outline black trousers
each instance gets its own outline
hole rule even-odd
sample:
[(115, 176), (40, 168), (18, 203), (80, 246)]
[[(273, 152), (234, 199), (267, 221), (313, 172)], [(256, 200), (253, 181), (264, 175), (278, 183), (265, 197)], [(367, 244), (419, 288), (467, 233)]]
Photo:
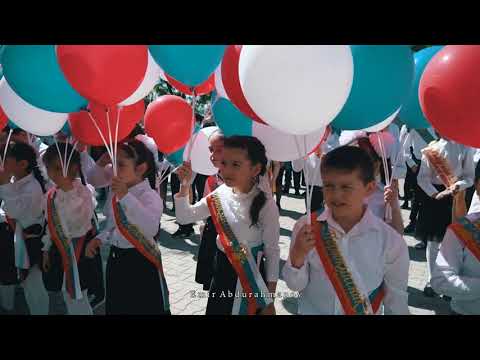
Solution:
[(294, 169), (286, 169), (285, 172), (285, 189), (287, 193), (291, 186), (292, 175), (293, 175), (293, 179), (294, 187), (295, 192), (299, 192), (300, 188), (301, 176), (302, 172), (296, 172), (292, 170)]
[(0, 223), (0, 284), (5, 285), (13, 285), (18, 283), (17, 275), (17, 270), (15, 264), (14, 236), (14, 234), (9, 225), (5, 222)]
[(208, 176), (200, 174), (197, 174), (195, 179), (192, 185), (193, 200), (193, 204), (199, 201), (203, 198), (204, 188), (205, 190), (205, 184), (208, 177)]
[(404, 184), (404, 197), (405, 201), (413, 199), (415, 194), (417, 181), (417, 174), (419, 173), (414, 173), (407, 164), (407, 171)]
[(474, 186), (467, 188), (465, 197), (467, 208), (467, 212), (470, 207), (474, 193), (475, 193), (475, 186)]

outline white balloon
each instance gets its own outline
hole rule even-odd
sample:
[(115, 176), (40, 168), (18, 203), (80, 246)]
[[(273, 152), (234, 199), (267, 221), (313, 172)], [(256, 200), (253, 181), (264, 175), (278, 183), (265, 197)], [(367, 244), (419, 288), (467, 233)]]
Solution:
[[(210, 159), (209, 142), (209, 138), (212, 133), (218, 130), (218, 127), (207, 127), (200, 130), (197, 134), (197, 136), (193, 135), (194, 139), (193, 146), (192, 144), (191, 159), (192, 171), (200, 174), (209, 176), (217, 173), (218, 169), (214, 167), (214, 166)], [(188, 142), (183, 155), (185, 161), (190, 153), (190, 147)]]
[(255, 122), (252, 123), (252, 135), (257, 138), (262, 142), (266, 149), (268, 159), (276, 161), (291, 161), (299, 159), (305, 156), (309, 153), (314, 150), (321, 140), (325, 131), (325, 128), (318, 130), (306, 135), (294, 135), (283, 132), (272, 127)]
[(327, 126), (343, 108), (350, 93), (353, 79), (353, 59), (350, 47), (346, 45), (244, 45), (240, 54), (239, 67), (240, 83), (244, 94), (248, 102), (257, 115), (270, 125), (290, 134), (305, 135)]
[(15, 93), (8, 83), (5, 77), (3, 77), (0, 82), (0, 104), (8, 118), (14, 122), (19, 127), (30, 133), (40, 136), (48, 136), (56, 134), (57, 132), (61, 130), (68, 118), (69, 113), (60, 113), (52, 112), (37, 108), (28, 103)]
[(381, 122), (370, 127), (361, 130), (368, 132), (374, 132), (381, 131), (392, 123), (400, 111), (401, 109), (401, 107), (391, 115), (388, 118)]
[(343, 130), (340, 135), (339, 140), (339, 145), (342, 146), (349, 145), (358, 139), (364, 137), (366, 139), (367, 135), (366, 131), (362, 130)]
[(215, 87), (218, 97), (221, 98), (229, 99), (224, 87), (222, 79), (221, 67), (222, 65), (220, 62), (220, 64), (217, 68), (214, 75), (215, 83)]
[(148, 63), (145, 76), (142, 82), (135, 92), (130, 96), (118, 105), (123, 106), (131, 105), (139, 101), (147, 96), (158, 82), (163, 72), (159, 65), (155, 61), (148, 51)]

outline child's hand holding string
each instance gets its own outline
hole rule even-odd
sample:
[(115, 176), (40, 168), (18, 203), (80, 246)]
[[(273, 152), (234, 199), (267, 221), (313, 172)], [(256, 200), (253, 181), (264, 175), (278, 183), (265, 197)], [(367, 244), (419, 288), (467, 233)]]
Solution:
[(125, 182), (124, 182), (118, 177), (113, 177), (112, 182), (112, 191), (117, 197), (120, 201), (128, 192), (128, 188)]
[(191, 162), (187, 161), (185, 162), (184, 162), (182, 166), (177, 169), (176, 173), (179, 179), (181, 185), (180, 188), (179, 195), (180, 197), (184, 197), (188, 196), (189, 192), (190, 185), (192, 178), (192, 173)]
[(315, 239), (310, 225), (306, 224), (300, 230), (296, 237), (294, 245), (290, 253), (290, 259), (293, 266), (297, 268), (301, 268), (304, 263), (306, 255), (314, 248), (315, 244)]

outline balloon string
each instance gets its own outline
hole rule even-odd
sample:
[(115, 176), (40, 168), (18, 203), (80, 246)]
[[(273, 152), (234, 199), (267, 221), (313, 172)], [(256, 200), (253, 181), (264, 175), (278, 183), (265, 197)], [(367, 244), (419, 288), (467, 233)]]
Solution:
[(110, 148), (112, 153), (112, 160), (113, 172), (114, 176), (117, 176), (116, 157), (116, 155), (114, 151), (114, 147), (112, 137), (112, 132), (110, 124), (109, 108), (106, 109), (106, 113), (108, 132), (110, 144)]
[(62, 154), (59, 148), (57, 140), (55, 136), (54, 135), (54, 140), (59, 157), (59, 158), (61, 165), (62, 169), (62, 173), (63, 177), (66, 177), (65, 172), (65, 166), (64, 166)]
[(309, 191), (308, 192), (309, 186), (309, 179), (307, 166), (305, 157), (302, 157), (302, 153), (297, 135), (294, 135), (294, 138), (297, 149), (299, 159), (302, 158), (303, 162), (303, 168), (306, 187), (307, 188), (305, 192), (306, 200), (307, 222), (310, 226), (311, 224), (311, 219)]
[(114, 161), (112, 152), (108, 145), (106, 140), (97, 123), (91, 114), (88, 110), (86, 110), (89, 116), (97, 130), (102, 140), (109, 155), (112, 161), (112, 165), (113, 164), (113, 160)]
[[(383, 164), (385, 180), (386, 184), (390, 184), (390, 181), (388, 167), (388, 162), (386, 158), (386, 154), (382, 136), (381, 137), (380, 132), (376, 133), (379, 145)], [(386, 215), (385, 213), (385, 218), (388, 223), (392, 220), (392, 210), (390, 204), (387, 203), (385, 209)]]
[(120, 112), (123, 108), (123, 106), (119, 106), (117, 112), (116, 126), (115, 133), (115, 146), (113, 156), (114, 154), (115, 161), (114, 170), (115, 176), (117, 172), (117, 158), (118, 152), (117, 154), (118, 144), (118, 140), (119, 122)]
[(164, 177), (161, 177), (161, 179), (159, 183), (160, 184), (162, 184), (167, 178), (168, 180), (168, 176), (172, 173), (174, 173), (183, 165), (180, 165), (178, 166), (169, 172), (168, 171), (167, 169), (167, 173), (168, 172)]
[[(73, 155), (75, 150), (76, 150), (77, 141), (74, 141), (73, 144), (72, 150), (69, 157), (67, 163), (66, 162), (65, 178), (68, 173), (68, 169)], [(70, 141), (70, 138), (69, 139)]]
[[(312, 180), (312, 184), (309, 196), (311, 200), (313, 196), (313, 188), (314, 184), (317, 180), (319, 175), (320, 175), (320, 166), (321, 162), (320, 157), (319, 157), (315, 164), (314, 171), (313, 179)], [(327, 140), (331, 133), (331, 129), (328, 125), (317, 148), (322, 152), (321, 148), (323, 145)]]
[(199, 132), (195, 132), (195, 117), (196, 97), (196, 93), (194, 88), (192, 92), (193, 93), (192, 102), (192, 114), (193, 132), (189, 140), (188, 145), (189, 148), (187, 156), (187, 161), (191, 161), (191, 156), (193, 145), (195, 142)]
[(67, 137), (67, 139), (64, 153), (64, 158), (63, 162), (65, 166), (65, 168), (63, 176), (66, 177), (67, 177), (68, 170), (67, 167), (67, 156), (68, 146), (67, 146), (69, 142)]
[(3, 156), (1, 159), (1, 164), (2, 170), (4, 169), (5, 159), (6, 161), (6, 156), (10, 140), (11, 136), (13, 132), (13, 129), (10, 129), (9, 132), (6, 143)]

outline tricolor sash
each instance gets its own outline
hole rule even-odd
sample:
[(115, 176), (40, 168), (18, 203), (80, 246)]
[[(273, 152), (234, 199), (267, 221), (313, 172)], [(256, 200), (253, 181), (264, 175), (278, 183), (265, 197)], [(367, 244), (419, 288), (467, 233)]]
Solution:
[(336, 293), (346, 315), (364, 315), (377, 313), (384, 298), (385, 293), (383, 281), (367, 298), (362, 296), (355, 283), (351, 273), (339, 249), (335, 240), (335, 236), (329, 229), (327, 221), (321, 222), (317, 221), (318, 213), (312, 213), (311, 221), (312, 227), (316, 242), (315, 246), (320, 259), (327, 275)]
[(139, 229), (137, 225), (130, 223), (121, 205), (116, 196), (112, 196), (112, 205), (113, 213), (116, 225), (121, 235), (131, 243), (135, 248), (138, 251), (158, 269), (158, 270), (163, 301), (163, 306), (165, 311), (169, 311), (169, 293), (165, 277), (164, 275), (160, 249), (154, 242), (148, 240)]
[(65, 279), (64, 285), (66, 290), (72, 299), (79, 300), (83, 298), (77, 264), (80, 258), (82, 250), (84, 247), (86, 235), (75, 240), (75, 245), (73, 239), (67, 238), (61, 224), (60, 218), (55, 205), (56, 188), (52, 188), (47, 195), (47, 223), (51, 239), (57, 248), (62, 259)]
[(15, 219), (9, 218), (7, 215), (6, 220), (10, 227), (14, 232), (14, 240), (15, 260), (15, 264), (16, 268), (21, 269), (29, 269), (31, 266), (30, 258), (28, 253), (23, 234), (23, 228), (17, 223)]
[(444, 185), (447, 189), (454, 185), (458, 179), (454, 175), (450, 165), (446, 159), (435, 149), (430, 146), (422, 150), (422, 152), (427, 158), (430, 164)]
[(463, 218), (457, 220), (459, 221), (448, 226), (454, 233), (462, 244), (475, 256), (478, 261), (480, 261), (480, 221), (472, 222), (464, 216)]
[(238, 277), (243, 295), (242, 298), (245, 298), (247, 303), (246, 308), (240, 305), (238, 309), (233, 309), (232, 313), (237, 313), (242, 314), (255, 315), (260, 310), (269, 305), (273, 301), (270, 298), (268, 289), (263, 279), (257, 266), (251, 250), (240, 244), (238, 240), (229, 225), (222, 206), (220, 197), (216, 194), (212, 194), (206, 198), (212, 220), (214, 224), (227, 257)]
[(209, 176), (207, 179), (207, 185), (206, 194), (203, 195), (205, 196), (209, 194), (215, 190), (219, 185), (218, 184), (218, 180), (216, 175), (212, 175), (214, 176)]

